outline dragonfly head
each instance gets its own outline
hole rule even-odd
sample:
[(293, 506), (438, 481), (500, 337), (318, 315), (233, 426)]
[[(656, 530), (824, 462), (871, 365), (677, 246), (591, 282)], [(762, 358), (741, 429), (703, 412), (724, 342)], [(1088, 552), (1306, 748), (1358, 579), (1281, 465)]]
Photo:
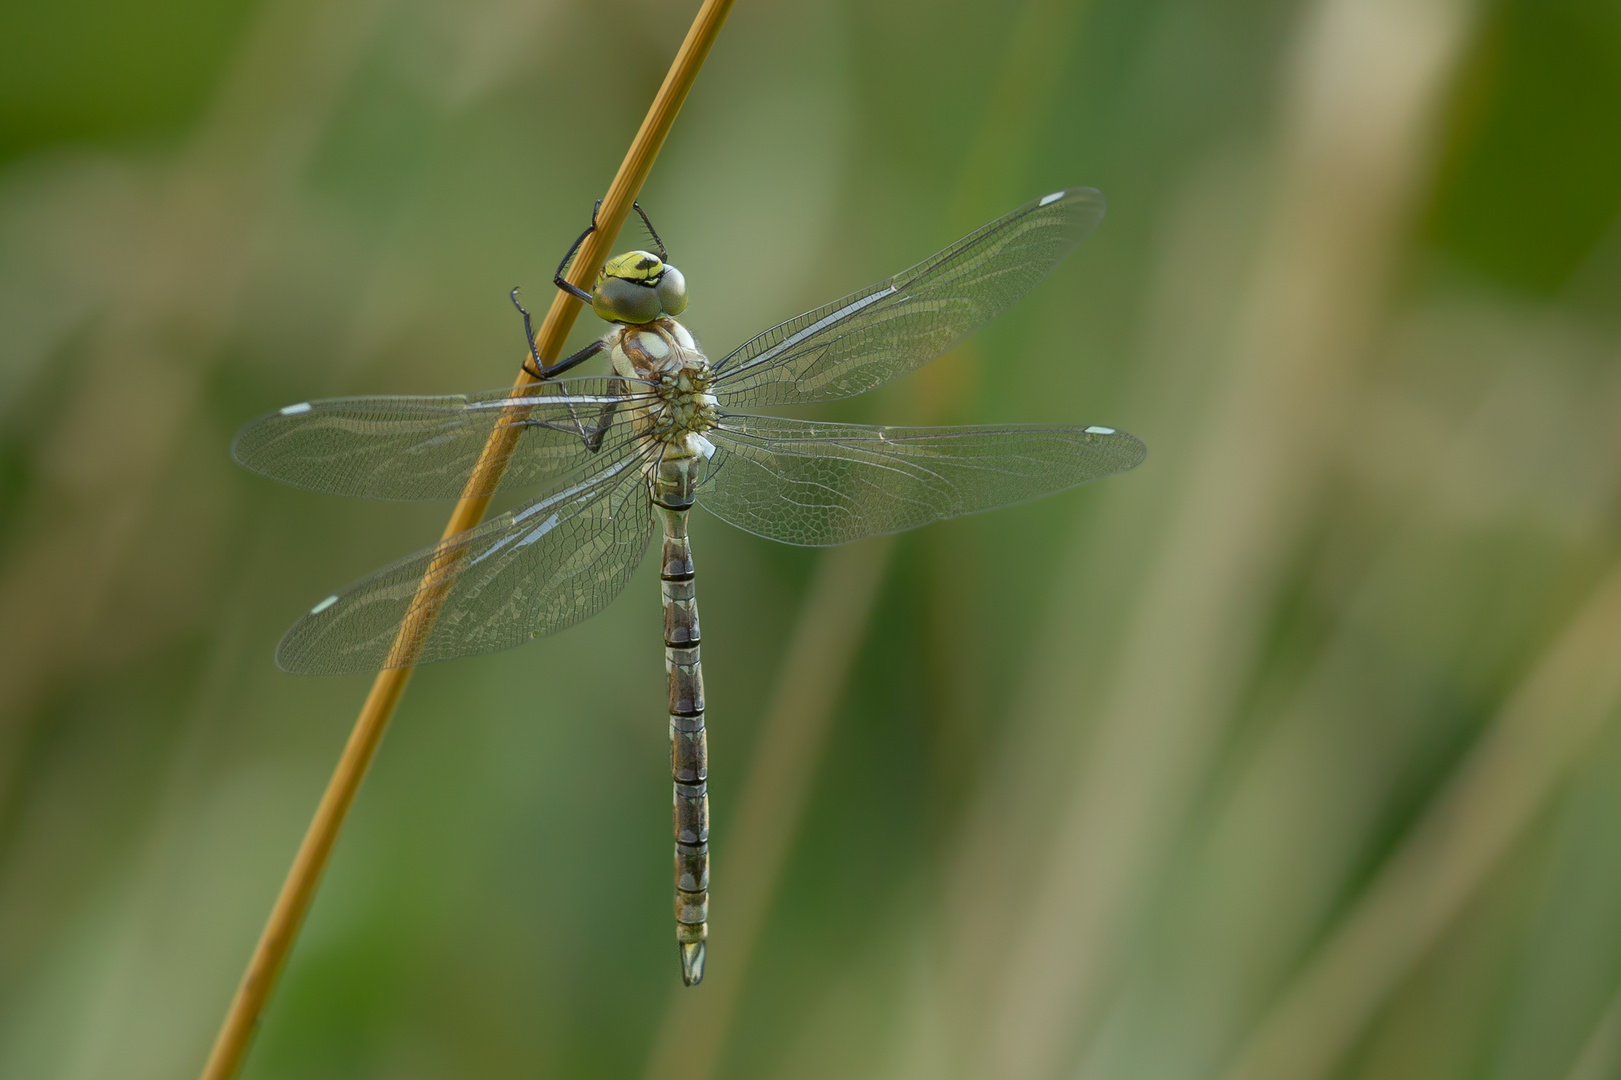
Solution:
[(687, 295), (684, 277), (681, 272), (651, 252), (634, 250), (609, 259), (598, 277), (592, 296), (592, 309), (603, 319), (612, 322), (639, 324), (649, 323), (662, 316), (676, 317), (687, 307)]

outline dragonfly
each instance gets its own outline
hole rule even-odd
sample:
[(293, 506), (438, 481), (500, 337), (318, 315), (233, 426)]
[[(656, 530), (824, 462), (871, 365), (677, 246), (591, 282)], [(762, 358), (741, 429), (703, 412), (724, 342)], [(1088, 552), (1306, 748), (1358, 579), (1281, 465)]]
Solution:
[[(926, 364), (1027, 294), (1094, 229), (1106, 211), (1101, 193), (1079, 186), (1034, 199), (899, 274), (765, 330), (713, 364), (678, 317), (687, 308), (687, 283), (643, 212), (655, 251), (634, 250), (608, 260), (589, 292), (567, 281), (565, 271), (591, 227), (572, 246), (553, 279), (611, 325), (604, 335), (571, 356), (546, 366), (535, 351), (527, 313), (531, 384), (467, 395), (346, 397), (295, 403), (247, 424), (233, 440), (233, 457), (253, 472), (302, 488), (335, 494), (405, 500), (490, 496), (499, 487), (539, 486), (539, 494), (495, 518), (386, 566), (314, 605), (283, 637), (275, 658), (289, 673), (360, 673), (494, 651), (562, 630), (600, 611), (621, 592), (659, 532), (674, 808), (676, 933), (684, 984), (698, 985), (705, 969), (709, 894), (709, 780), (700, 627), (688, 518), (694, 504), (749, 533), (792, 545), (836, 545), (1041, 497), (1131, 469), (1146, 458), (1145, 444), (1131, 434), (1107, 426), (1019, 425), (898, 427), (810, 421), (737, 410), (833, 401), (875, 389)], [(508, 467), (498, 476), (478, 465), (499, 438), (512, 448)], [(611, 375), (560, 377), (599, 352), (609, 354)], [(436, 618), (422, 618), (423, 596), (441, 600)]]

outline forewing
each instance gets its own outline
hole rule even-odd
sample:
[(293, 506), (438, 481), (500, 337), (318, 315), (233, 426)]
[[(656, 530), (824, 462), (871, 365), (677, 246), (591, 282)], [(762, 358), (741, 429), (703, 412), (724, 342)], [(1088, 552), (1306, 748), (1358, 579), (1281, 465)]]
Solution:
[(720, 518), (757, 535), (785, 543), (822, 546), (913, 528), (930, 522), (1025, 501), (1133, 468), (1146, 457), (1146, 447), (1133, 435), (1103, 427), (992, 426), (907, 428), (808, 422), (784, 418), (731, 415), (706, 434), (717, 448), (699, 493), (699, 502)]
[(922, 366), (1023, 297), (1097, 225), (1106, 210), (1102, 194), (1090, 188), (1072, 188), (1035, 200), (987, 225), (911, 269), (843, 299), (790, 320), (750, 340), (720, 362), (714, 391), (724, 407), (733, 408), (825, 401), (863, 393)]
[[(601, 610), (619, 593), (640, 562), (652, 533), (652, 515), (641, 455), (628, 455), (480, 526), (389, 565), (316, 606), (288, 631), (277, 651), (278, 664), (290, 672), (316, 674), (358, 673), (499, 650), (563, 629)], [(436, 620), (420, 619), (423, 598), (442, 593), (445, 600)], [(396, 644), (409, 618), (411, 630)]]
[[(611, 460), (634, 436), (616, 410), (644, 387), (619, 378), (578, 378), (535, 383), (521, 395), (509, 388), (475, 394), (425, 397), (377, 396), (327, 399), (296, 404), (243, 426), (233, 441), (232, 454), (240, 464), (258, 473), (295, 486), (328, 493), (405, 500), (457, 498), (465, 494), (490, 495), (502, 482), (509, 487), (552, 481), (599, 460)], [(506, 471), (472, 492), (467, 484), (492, 435), (504, 434), (516, 442)]]

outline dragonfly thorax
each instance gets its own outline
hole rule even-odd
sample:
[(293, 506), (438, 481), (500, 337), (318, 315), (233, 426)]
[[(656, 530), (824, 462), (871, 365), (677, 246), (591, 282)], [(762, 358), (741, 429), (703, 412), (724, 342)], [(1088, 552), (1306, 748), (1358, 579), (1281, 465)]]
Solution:
[(709, 391), (713, 375), (709, 362), (685, 327), (671, 318), (662, 318), (646, 325), (617, 327), (609, 334), (610, 354), (615, 372), (625, 377), (635, 379), (649, 386), (651, 397), (641, 420), (647, 433), (669, 446), (686, 446), (688, 435), (700, 435), (718, 422), (716, 397)]

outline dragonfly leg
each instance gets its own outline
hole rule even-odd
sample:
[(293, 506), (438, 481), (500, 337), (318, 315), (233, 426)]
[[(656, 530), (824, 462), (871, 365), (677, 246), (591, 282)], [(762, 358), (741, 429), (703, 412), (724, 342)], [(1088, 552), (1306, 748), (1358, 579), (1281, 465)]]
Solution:
[[(526, 372), (537, 379), (544, 380), (554, 378), (604, 350), (607, 345), (599, 338), (575, 353), (556, 362), (549, 366), (540, 367), (538, 354), (535, 349), (531, 338), (531, 358), (523, 366)], [(526, 331), (528, 325), (527, 312), (526, 317)]]
[(537, 377), (545, 379), (554, 378), (603, 351), (607, 348), (606, 342), (600, 337), (573, 354), (555, 362), (538, 373)]
[(594, 205), (590, 224), (572, 244), (560, 263), (554, 276), (554, 285), (587, 304), (591, 304), (591, 294), (568, 281), (563, 275), (584, 241), (597, 227), (597, 215), (602, 200), (598, 199)]
[(617, 406), (617, 402), (610, 402), (602, 407), (595, 424), (585, 437), (585, 445), (593, 454), (600, 451), (604, 437), (611, 424), (612, 418)]
[[(568, 281), (565, 276), (565, 272), (584, 241), (597, 227), (597, 216), (602, 200), (598, 199), (593, 208), (591, 224), (583, 231), (570, 247), (560, 263), (554, 276), (554, 285), (588, 305), (592, 302), (592, 294)], [(633, 202), (633, 208), (645, 224), (658, 251), (661, 260), (667, 261), (667, 254), (664, 246), (649, 218), (637, 202)]]
[(656, 230), (645, 211), (640, 207), (639, 202), (633, 202), (633, 208), (640, 217), (647, 229), (657, 249), (661, 261), (668, 262), (668, 256), (664, 245)]
[(525, 362), (524, 369), (537, 378), (544, 378), (540, 371), (543, 367), (535, 342), (535, 338), (532, 326), (531, 316), (518, 299), (518, 287), (514, 287), (509, 294), (511, 301), (522, 316), (527, 347), (530, 353), (530, 360)]
[[(580, 439), (587, 450), (594, 454), (600, 452), (606, 434), (610, 427), (618, 404), (618, 400), (611, 400), (602, 405), (596, 418), (589, 427), (581, 420), (573, 405), (568, 406), (572, 426), (565, 426), (562, 421), (529, 419), (516, 421), (516, 427), (546, 427), (555, 430), (572, 430)], [(588, 348), (543, 371), (538, 377), (543, 379), (591, 355), (592, 347)], [(610, 392), (618, 396), (624, 396), (627, 392), (623, 379), (614, 378), (609, 381)], [(600, 351), (603, 343), (597, 342), (594, 351)], [(525, 370), (535, 375), (526, 365)]]

